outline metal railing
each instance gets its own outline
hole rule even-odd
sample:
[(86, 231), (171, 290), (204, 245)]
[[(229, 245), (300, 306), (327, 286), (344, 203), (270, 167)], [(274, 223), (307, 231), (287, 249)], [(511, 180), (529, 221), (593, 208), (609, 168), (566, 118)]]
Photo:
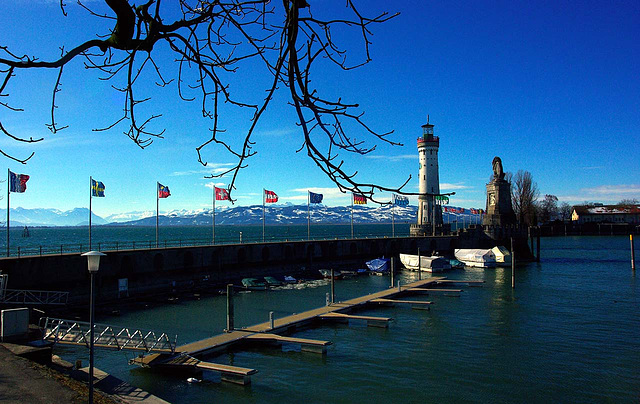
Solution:
[(19, 290), (5, 289), (0, 292), (0, 303), (11, 304), (47, 305), (63, 305), (67, 304), (69, 292), (53, 291), (27, 290)]
[[(153, 331), (115, 327), (101, 324), (94, 324), (94, 346), (97, 347), (121, 350), (132, 350), (150, 352), (175, 353), (177, 342), (177, 335), (171, 340), (166, 333), (157, 334)], [(46, 317), (40, 319), (41, 326), (44, 330), (44, 340), (64, 344), (89, 346), (90, 340), (90, 323), (71, 320), (59, 319)]]
[[(18, 246), (10, 252), (10, 256), (19, 258), (24, 257), (50, 255), (58, 255), (80, 253), (86, 252), (89, 247), (87, 243), (72, 243), (41, 246)], [(105, 252), (111, 251), (156, 249), (156, 240), (137, 240), (135, 241), (119, 241), (99, 242), (92, 244), (92, 249)], [(340, 234), (308, 237), (296, 235), (265, 235), (264, 242), (285, 242), (308, 241), (338, 240), (351, 239), (351, 234)], [(171, 239), (159, 240), (157, 248), (193, 247), (214, 245), (210, 237), (201, 237), (199, 238)], [(235, 237), (216, 237), (215, 245), (236, 244), (250, 244), (263, 243), (262, 234), (250, 234), (239, 232)], [(357, 239), (384, 238), (394, 237), (389, 230), (380, 232), (356, 233), (353, 238)], [(397, 229), (395, 237), (406, 237), (410, 234), (400, 234)]]

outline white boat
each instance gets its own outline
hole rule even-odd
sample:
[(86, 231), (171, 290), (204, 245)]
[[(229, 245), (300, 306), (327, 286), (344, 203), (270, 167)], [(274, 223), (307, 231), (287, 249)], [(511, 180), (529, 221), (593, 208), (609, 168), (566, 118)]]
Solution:
[(421, 271), (432, 272), (441, 272), (447, 269), (451, 269), (451, 265), (448, 259), (437, 256), (420, 256), (420, 265), (418, 265), (418, 255), (400, 254), (400, 260), (404, 266), (406, 268), (413, 271), (417, 271), (419, 267)]
[(488, 249), (456, 249), (454, 252), (456, 259), (462, 262), (467, 266), (474, 267), (479, 267), (483, 268), (496, 266), (496, 257), (492, 250)]
[(491, 249), (491, 250), (494, 254), (496, 258), (496, 264), (499, 266), (511, 266), (512, 258), (512, 257), (509, 251), (503, 246), (497, 246)]

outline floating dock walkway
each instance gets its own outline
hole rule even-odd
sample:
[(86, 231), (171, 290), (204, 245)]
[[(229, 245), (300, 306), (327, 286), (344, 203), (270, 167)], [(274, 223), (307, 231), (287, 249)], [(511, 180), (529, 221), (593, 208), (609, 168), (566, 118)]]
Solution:
[(290, 334), (301, 328), (309, 327), (328, 321), (348, 322), (352, 320), (366, 321), (368, 326), (379, 327), (387, 327), (392, 318), (349, 314), (352, 312), (376, 304), (388, 305), (393, 304), (410, 304), (414, 306), (428, 307), (433, 302), (427, 301), (402, 300), (397, 298), (413, 294), (419, 294), (437, 292), (461, 292), (461, 289), (438, 289), (434, 286), (456, 283), (466, 284), (481, 283), (485, 281), (468, 281), (448, 280), (444, 277), (434, 277), (381, 291), (364, 296), (276, 319), (263, 323), (239, 329), (228, 330), (222, 334), (176, 347), (174, 355), (162, 353), (134, 358), (131, 363), (146, 367), (160, 367), (194, 371), (205, 370), (219, 371), (223, 380), (239, 384), (250, 384), (250, 376), (258, 370), (201, 361), (198, 357), (219, 353), (231, 349), (237, 349), (246, 344), (280, 344), (285, 343), (300, 344), (301, 350), (323, 354), (332, 342), (287, 336), (281, 334)]

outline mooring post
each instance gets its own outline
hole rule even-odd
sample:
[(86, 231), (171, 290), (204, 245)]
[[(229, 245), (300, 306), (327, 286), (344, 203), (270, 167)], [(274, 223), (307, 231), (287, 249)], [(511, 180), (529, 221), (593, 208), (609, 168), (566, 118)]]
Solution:
[(635, 258), (634, 247), (633, 234), (630, 234), (630, 239), (631, 257), (631, 267), (633, 272), (635, 272)]
[(391, 257), (390, 260), (390, 280), (391, 286), (389, 287), (393, 287), (394, 283), (394, 257)]
[(226, 332), (232, 332), (234, 329), (234, 313), (233, 290), (233, 284), (228, 284), (227, 287), (227, 325)]
[(333, 304), (335, 300), (335, 284), (334, 269), (332, 268), (330, 273), (331, 279), (331, 304)]
[(418, 279), (421, 280), (421, 257), (420, 248), (418, 248)]
[(330, 304), (330, 294), (328, 293), (326, 293), (326, 306), (329, 306)]
[(399, 279), (397, 282), (398, 292), (402, 291), (401, 290), (401, 285)]
[(534, 242), (532, 237), (531, 226), (529, 226), (528, 229), (528, 237), (530, 245), (530, 251), (533, 256), (534, 253)]
[(274, 313), (275, 312), (271, 311), (269, 313), (270, 329), (273, 330), (274, 328)]
[(536, 262), (540, 262), (540, 236), (539, 231), (537, 236), (536, 243)]
[(511, 237), (511, 256), (512, 282), (512, 288), (515, 288), (515, 254), (513, 237)]

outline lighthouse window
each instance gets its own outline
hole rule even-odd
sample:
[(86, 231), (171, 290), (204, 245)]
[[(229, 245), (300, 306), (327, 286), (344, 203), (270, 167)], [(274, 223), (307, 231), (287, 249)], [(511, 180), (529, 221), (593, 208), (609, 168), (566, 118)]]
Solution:
[(433, 150), (430, 150), (430, 155), (434, 154), (433, 153)]

